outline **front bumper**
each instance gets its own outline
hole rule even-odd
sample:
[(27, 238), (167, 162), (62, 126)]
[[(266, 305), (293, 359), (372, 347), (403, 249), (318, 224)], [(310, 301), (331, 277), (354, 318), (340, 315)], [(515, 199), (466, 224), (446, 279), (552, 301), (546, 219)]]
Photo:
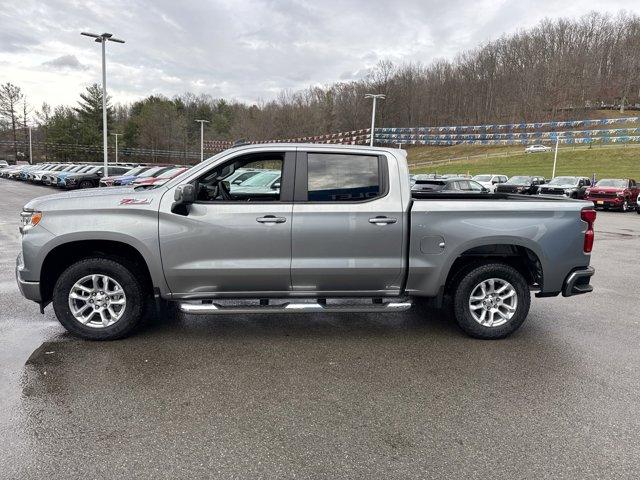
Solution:
[(595, 207), (612, 207), (617, 208), (621, 207), (624, 202), (624, 197), (597, 198), (589, 197), (586, 200), (593, 202)]
[(594, 275), (595, 271), (594, 267), (589, 266), (575, 270), (568, 275), (563, 285), (562, 295), (565, 297), (573, 296), (588, 293), (594, 290), (590, 283), (590, 278)]
[(16, 271), (15, 269), (17, 283), (20, 291), (23, 296), (27, 299), (41, 304), (42, 298), (40, 288), (40, 282), (36, 281), (26, 281), (21, 278), (22, 262), (22, 254), (19, 254), (16, 260)]

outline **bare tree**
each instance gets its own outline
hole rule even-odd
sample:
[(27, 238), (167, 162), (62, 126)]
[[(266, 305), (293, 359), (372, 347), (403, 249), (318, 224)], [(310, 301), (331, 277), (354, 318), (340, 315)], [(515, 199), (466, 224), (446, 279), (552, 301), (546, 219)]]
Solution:
[(22, 99), (23, 95), (20, 88), (8, 82), (0, 86), (0, 116), (4, 118), (11, 126), (13, 141), (14, 156), (17, 158), (17, 126), (18, 128), (19, 103)]

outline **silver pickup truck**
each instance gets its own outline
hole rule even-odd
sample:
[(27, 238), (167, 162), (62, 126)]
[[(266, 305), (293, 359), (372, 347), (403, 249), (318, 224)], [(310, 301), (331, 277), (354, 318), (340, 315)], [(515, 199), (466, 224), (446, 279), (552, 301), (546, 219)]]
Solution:
[[(64, 193), (37, 198), (27, 204), (22, 213), (22, 250), (17, 260), (17, 280), (22, 294), (44, 308), (51, 302), (58, 319), (67, 330), (86, 339), (115, 339), (127, 335), (139, 324), (149, 306), (166, 311), (169, 302), (189, 314), (345, 312), (400, 312), (423, 300), (440, 307), (446, 297), (462, 330), (477, 338), (501, 338), (518, 329), (528, 314), (532, 289), (538, 297), (590, 293), (590, 278), (595, 271), (589, 265), (594, 233), (595, 212), (591, 203), (563, 198), (479, 193), (435, 193), (411, 192), (405, 151), (396, 149), (308, 144), (266, 144), (237, 147), (220, 153), (159, 187), (151, 188), (114, 187)], [(239, 168), (278, 172), (274, 180), (258, 188), (234, 188), (228, 180)]]

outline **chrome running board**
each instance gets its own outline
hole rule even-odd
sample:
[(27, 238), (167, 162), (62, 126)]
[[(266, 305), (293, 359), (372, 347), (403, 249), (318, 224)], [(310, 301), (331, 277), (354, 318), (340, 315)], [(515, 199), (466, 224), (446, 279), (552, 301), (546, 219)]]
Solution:
[(255, 314), (276, 313), (278, 314), (287, 313), (385, 313), (400, 312), (408, 310), (413, 304), (409, 301), (392, 302), (366, 305), (367, 304), (344, 304), (302, 303), (285, 303), (273, 305), (253, 306), (236, 305), (230, 306), (225, 306), (214, 303), (200, 303), (180, 302), (179, 305), (180, 312), (191, 314), (223, 314)]

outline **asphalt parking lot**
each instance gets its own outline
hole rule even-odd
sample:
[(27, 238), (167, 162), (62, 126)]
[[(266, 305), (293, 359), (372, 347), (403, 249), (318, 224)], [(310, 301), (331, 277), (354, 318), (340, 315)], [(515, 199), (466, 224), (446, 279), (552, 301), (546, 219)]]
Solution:
[(499, 341), (477, 341), (464, 336), (444, 313), (418, 310), (403, 314), (373, 315), (187, 317), (155, 322), (136, 336), (116, 342), (87, 342), (70, 337), (57, 322), (50, 306), (41, 316), (37, 305), (22, 299), (15, 284), (14, 265), (19, 248), (18, 214), (23, 204), (35, 196), (52, 193), (50, 189), (0, 179), (0, 405), (0, 478), (13, 478), (425, 478), (638, 478), (640, 471), (640, 215), (599, 212), (593, 261), (595, 293), (581, 297), (534, 299), (528, 321), (513, 337)]

